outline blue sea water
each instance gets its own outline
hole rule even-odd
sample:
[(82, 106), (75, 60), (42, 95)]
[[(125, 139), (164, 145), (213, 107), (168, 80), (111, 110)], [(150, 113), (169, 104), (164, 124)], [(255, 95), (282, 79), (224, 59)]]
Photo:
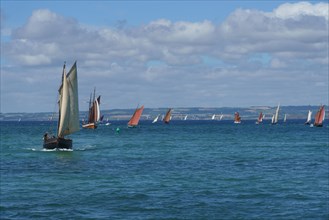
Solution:
[[(260, 125), (255, 125), (254, 121), (245, 121), (240, 124), (234, 124), (230, 121), (173, 121), (168, 125), (161, 123), (153, 124), (149, 121), (141, 121), (138, 128), (127, 128), (125, 121), (115, 121), (109, 126), (101, 125), (97, 130), (82, 130), (72, 135), (73, 143), (73, 151), (46, 151), (42, 149), (42, 136), (50, 126), (49, 122), (1, 122), (1, 184), (0, 219), (7, 219), (329, 219), (329, 129), (327, 121), (323, 128), (305, 126), (301, 120), (291, 120), (285, 124), (271, 125), (266, 122)], [(115, 128), (121, 128), (118, 133)]]

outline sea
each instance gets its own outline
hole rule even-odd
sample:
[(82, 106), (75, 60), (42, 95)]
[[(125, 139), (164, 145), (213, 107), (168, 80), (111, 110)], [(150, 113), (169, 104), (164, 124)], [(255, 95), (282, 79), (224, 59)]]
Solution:
[(326, 119), (323, 127), (312, 127), (304, 125), (304, 120), (290, 120), (273, 125), (266, 121), (259, 125), (252, 121), (244, 121), (240, 124), (235, 124), (231, 121), (203, 121), (189, 120), (183, 121), (173, 120), (168, 125), (161, 122), (154, 124), (147, 120), (141, 121), (137, 128), (127, 128), (127, 121), (112, 121), (110, 125), (101, 124), (96, 130), (85, 129), (69, 136), (73, 139), (73, 150), (43, 150), (42, 145), (44, 132), (57, 128), (52, 122), (23, 121), (17, 122), (9, 122), (1, 121), (0, 200), (0, 219), (164, 219), (325, 219), (329, 219), (329, 124)]

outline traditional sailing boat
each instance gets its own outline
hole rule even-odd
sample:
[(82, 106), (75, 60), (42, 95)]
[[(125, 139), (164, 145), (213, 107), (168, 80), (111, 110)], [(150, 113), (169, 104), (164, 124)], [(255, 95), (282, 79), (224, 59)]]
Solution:
[(71, 134), (79, 130), (79, 117), (78, 94), (77, 69), (76, 62), (75, 62), (69, 72), (66, 75), (65, 66), (64, 62), (62, 77), (62, 81), (61, 85), (59, 89), (59, 115), (57, 131), (57, 136), (48, 137), (48, 133), (44, 133), (43, 141), (44, 139), (43, 146), (45, 149), (57, 149), (55, 148), (72, 149), (72, 139), (65, 139), (65, 135)]
[(144, 105), (139, 108), (137, 107), (134, 113), (128, 123), (128, 127), (136, 127), (138, 124), (141, 116), (144, 109)]
[(238, 112), (235, 112), (234, 123), (237, 124), (241, 123), (241, 117), (240, 117)]
[(158, 114), (154, 120), (153, 119), (152, 123), (156, 123), (158, 121), (160, 114)]
[(173, 109), (169, 108), (163, 120), (164, 122), (164, 123), (168, 124), (169, 123), (171, 119), (171, 114), (172, 110)]
[(263, 119), (263, 114), (261, 111), (260, 114), (256, 122), (256, 124), (258, 124), (262, 123)]
[(278, 123), (278, 119), (280, 107), (280, 104), (278, 104), (275, 114), (272, 118), (272, 124), (277, 124)]
[(96, 129), (101, 118), (100, 109), (100, 97), (99, 95), (97, 99), (95, 99), (95, 90), (97, 89), (94, 89), (93, 99), (92, 100), (92, 95), (91, 93), (89, 104), (88, 122), (82, 125), (83, 128)]
[(325, 117), (325, 112), (324, 105), (321, 105), (319, 109), (315, 116), (314, 126), (318, 127), (322, 127), (323, 126), (323, 122)]
[(307, 125), (310, 125), (311, 123), (312, 110), (311, 112), (309, 109), (307, 119), (305, 123), (303, 124)]

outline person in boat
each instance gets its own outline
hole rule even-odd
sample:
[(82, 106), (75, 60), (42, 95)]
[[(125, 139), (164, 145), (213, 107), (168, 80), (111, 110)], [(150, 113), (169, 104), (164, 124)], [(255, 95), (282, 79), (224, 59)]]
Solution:
[(43, 140), (47, 140), (48, 138), (48, 133), (46, 132), (43, 136)]

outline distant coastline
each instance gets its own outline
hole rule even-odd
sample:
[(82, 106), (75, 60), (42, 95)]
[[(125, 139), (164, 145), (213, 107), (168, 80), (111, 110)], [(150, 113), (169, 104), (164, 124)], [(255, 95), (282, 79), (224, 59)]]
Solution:
[[(239, 112), (243, 120), (255, 120), (261, 111), (266, 117), (270, 117), (275, 112), (276, 106), (252, 106), (248, 107), (177, 107), (173, 107), (173, 120), (182, 120), (188, 114), (188, 120), (211, 120), (211, 116), (215, 114), (218, 115), (224, 115), (223, 120), (232, 120), (234, 116), (234, 112)], [(27, 113), (21, 113), (18, 112), (14, 113), (0, 113), (0, 121), (48, 121), (59, 116), (55, 113), (49, 112)], [(308, 105), (306, 106), (280, 106), (280, 116), (282, 119), (285, 113), (288, 119), (306, 119), (308, 110), (316, 112), (320, 106)], [(113, 109), (105, 110), (101, 109), (101, 115), (104, 115), (104, 120), (129, 120), (135, 109)], [(141, 120), (153, 120), (154, 116), (165, 114), (167, 108), (145, 108)], [(83, 120), (87, 115), (87, 111), (80, 111), (80, 119)], [(329, 115), (328, 106), (326, 106), (326, 115)]]

